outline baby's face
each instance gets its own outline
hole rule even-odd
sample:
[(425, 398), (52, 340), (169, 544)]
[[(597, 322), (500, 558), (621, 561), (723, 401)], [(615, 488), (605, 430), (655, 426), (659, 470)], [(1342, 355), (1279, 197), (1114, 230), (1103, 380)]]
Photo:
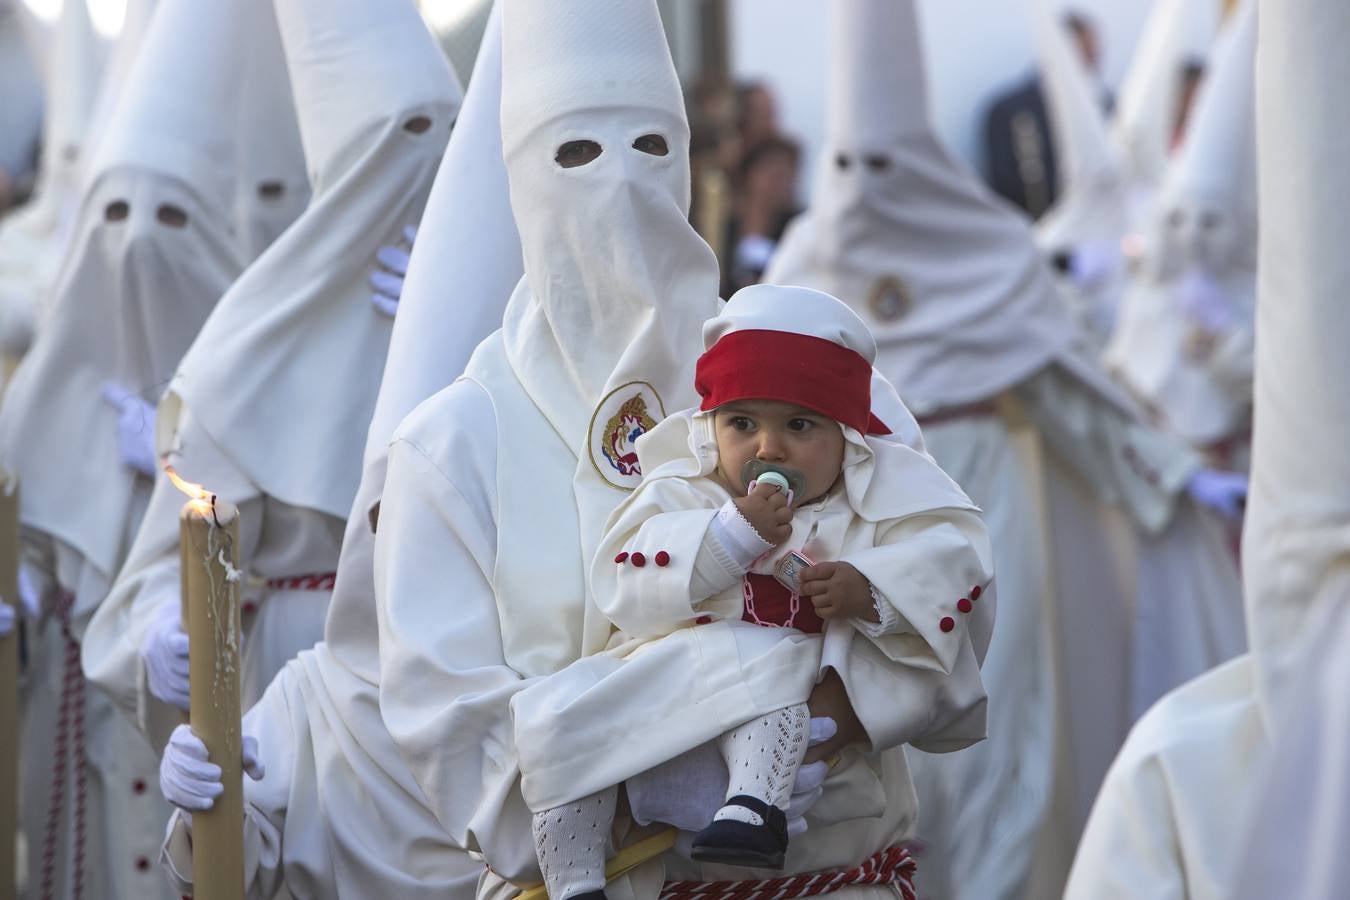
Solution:
[(795, 506), (817, 498), (827, 492), (839, 477), (843, 461), (844, 439), (840, 425), (829, 417), (797, 405), (775, 400), (740, 400), (718, 407), (714, 413), (714, 427), (719, 456), (719, 474), (734, 495), (745, 495), (746, 487), (741, 478), (742, 469), (749, 460), (755, 459), (797, 470), (805, 476), (806, 487), (794, 501)]

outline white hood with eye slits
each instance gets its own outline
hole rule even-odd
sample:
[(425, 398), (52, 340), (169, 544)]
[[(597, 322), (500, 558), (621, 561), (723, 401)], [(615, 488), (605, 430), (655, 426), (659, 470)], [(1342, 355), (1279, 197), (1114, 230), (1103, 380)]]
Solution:
[[(568, 445), (581, 450), (574, 485), (583, 525), (583, 547), (588, 553), (613, 505), (641, 479), (628, 462), (628, 440), (607, 424), (642, 407), (638, 422), (654, 422), (693, 402), (693, 375), (702, 323), (717, 312), (717, 267), (713, 253), (687, 222), (690, 199), (689, 134), (681, 91), (655, 6), (638, 14), (628, 8), (635, 0), (593, 0), (576, 8), (549, 0), (515, 0), (504, 7), (502, 133), (513, 210), (520, 232), (526, 274), (507, 305), (502, 335), (509, 363), (532, 401)], [(584, 165), (564, 169), (555, 159), (562, 144), (588, 140), (600, 146), (600, 155)], [(660, 136), (666, 153), (645, 152), (633, 145), (648, 135)]]
[(275, 5), (314, 194), (307, 210), (232, 286), (183, 360), (160, 409), (161, 452), (165, 451), (182, 403), (253, 484), (280, 501), (346, 519), (360, 475), (363, 436), (368, 427), (388, 346), (390, 322), (369, 304), (368, 274), (378, 249), (419, 219), (461, 99), (461, 88), (412, 4), (404, 0), (286, 0)]
[(1123, 402), (1105, 378), (1073, 358), (1081, 338), (1070, 322), (1026, 222), (998, 201), (949, 155), (936, 136), (930, 117), (925, 70), (914, 0), (843, 0), (833, 6), (831, 100), (826, 145), (811, 208), (794, 222), (766, 275), (768, 282), (813, 286), (845, 301), (868, 323), (878, 340), (878, 368), (918, 413), (985, 400), (1056, 361), (1064, 361), (1103, 395)]
[(107, 379), (153, 403), (216, 302), (244, 265), (229, 223), (235, 143), (229, 115), (244, 36), (235, 11), (210, 0), (163, 0), (92, 163), (90, 181), (57, 282), (49, 320), (6, 395), (0, 422), (0, 461), (23, 480), (23, 523), (69, 543), (109, 577), (117, 572), (136, 474), (121, 463), (117, 441), (117, 413), (100, 395)]

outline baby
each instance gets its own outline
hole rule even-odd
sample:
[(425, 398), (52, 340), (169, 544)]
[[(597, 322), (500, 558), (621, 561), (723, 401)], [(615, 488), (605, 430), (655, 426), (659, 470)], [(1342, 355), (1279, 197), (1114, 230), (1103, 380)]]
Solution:
[(695, 375), (702, 406), (666, 419), (637, 443), (644, 481), (612, 517), (592, 569), (591, 594), (598, 609), (619, 629), (607, 649), (521, 691), (512, 701), (523, 794), (532, 811), (540, 868), (552, 899), (603, 896), (604, 864), (618, 784), (713, 739), (730, 774), (724, 804), (693, 840), (691, 856), (698, 861), (782, 869), (789, 844), (785, 809), (809, 741), (808, 695), (827, 670), (850, 671), (849, 660), (862, 654), (875, 664), (860, 668), (901, 706), (918, 704), (923, 727), (872, 744), (878, 751), (940, 731), (933, 681), (966, 680), (957, 694), (982, 696), (977, 661), (992, 626), (991, 553), (977, 509), (921, 449), (896, 440), (871, 410), (873, 340), (865, 324), (841, 302), (815, 290), (758, 285), (741, 290), (704, 329), (706, 349)]

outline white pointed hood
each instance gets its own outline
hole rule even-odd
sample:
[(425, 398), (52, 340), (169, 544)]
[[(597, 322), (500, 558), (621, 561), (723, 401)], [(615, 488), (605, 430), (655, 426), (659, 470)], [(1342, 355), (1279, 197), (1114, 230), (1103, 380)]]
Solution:
[[(243, 43), (247, 32), (222, 13), (203, 17), (201, 3), (161, 0), (159, 14), (155, 16), (128, 74), (115, 115), (90, 162), (90, 183), (107, 170), (123, 167), (145, 168), (176, 179), (196, 190), (213, 209), (228, 209), (233, 199), (237, 143), (232, 125), (238, 106), (237, 72), (244, 61)], [(254, 4), (260, 0), (239, 0), (229, 15), (238, 19), (241, 6)], [(222, 77), (222, 72), (232, 72), (232, 77)]]
[(1151, 250), (1160, 256), (1154, 263), (1163, 274), (1187, 265), (1198, 265), (1217, 278), (1233, 267), (1254, 268), (1257, 220), (1254, 76), (1257, 36), (1256, 0), (1245, 0), (1216, 42), (1208, 75), (1198, 95), (1183, 148), (1169, 168), (1158, 200), (1156, 232)]
[(367, 278), (379, 246), (397, 242), (404, 226), (418, 221), (462, 96), (458, 83), (410, 0), (286, 0), (275, 5), (313, 191), (309, 207), (233, 285), (185, 357), (161, 407), (161, 445), (177, 423), (179, 404), (186, 401), (198, 422), (263, 492), (285, 503), (346, 518), (361, 471), (361, 438), (370, 422), (391, 326), (370, 304)]
[[(91, 116), (89, 128), (89, 144), (96, 147), (116, 106), (124, 94), (127, 79), (138, 55), (145, 36), (148, 32), (157, 0), (127, 0), (122, 27), (111, 50)], [(86, 185), (88, 172), (86, 168), (85, 175)]]
[(1031, 0), (1040, 70), (1058, 160), (1061, 188), (1057, 202), (1036, 225), (1037, 240), (1051, 251), (1088, 244), (1117, 245), (1128, 229), (1128, 196), (1122, 170), (1089, 70), (1071, 45), (1069, 34), (1048, 0)]
[[(488, 382), (504, 392), (506, 374), (520, 383), (505, 395), (529, 409), (513, 416), (512, 432), (539, 438), (498, 444), (498, 471), (540, 471), (553, 480), (571, 471), (571, 491), (562, 490), (547, 518), (507, 497), (501, 502), (496, 592), (522, 619), (503, 624), (508, 659), (521, 672), (553, 671), (585, 649), (601, 647), (610, 628), (591, 603), (558, 609), (557, 585), (542, 585), (524, 547), (511, 539), (547, 521), (558, 538), (551, 550), (581, 574), (590, 563), (608, 516), (641, 479), (632, 443), (667, 414), (695, 403), (694, 374), (703, 322), (717, 312), (718, 269), (714, 255), (688, 222), (690, 194), (689, 133), (682, 96), (655, 0), (504, 0), (502, 132), (512, 209), (520, 234), (525, 273), (507, 305), (500, 337), (505, 361), (486, 363)], [(547, 617), (543, 631), (525, 632)]]
[(1154, 0), (1153, 7), (1123, 83), (1118, 102), (1112, 135), (1125, 159), (1128, 177), (1137, 188), (1155, 188), (1163, 180), (1171, 150), (1172, 133), (1180, 99), (1181, 72), (1186, 61), (1205, 61), (1221, 21), (1219, 0)]
[(1104, 353), (1108, 364), (1159, 412), (1174, 431), (1199, 446), (1233, 435), (1250, 417), (1250, 400), (1216, 372), (1210, 357), (1195, 350), (1197, 338), (1217, 328), (1194, 321), (1185, 310), (1194, 297), (1211, 294), (1210, 304), (1225, 311), (1234, 332), (1249, 330), (1255, 301), (1256, 189), (1253, 76), (1256, 42), (1256, 2), (1251, 0), (1238, 11), (1216, 43), (1208, 73), (1192, 113), (1186, 143), (1173, 161), (1157, 197), (1144, 261), (1123, 301), (1116, 328)]
[(1092, 73), (1071, 45), (1069, 32), (1048, 0), (1030, 0), (1042, 86), (1047, 96), (1047, 104), (1054, 138), (1061, 193), (1086, 190), (1091, 183), (1114, 183), (1119, 179), (1119, 166), (1107, 132), (1105, 117), (1095, 89)]
[[(872, 328), (879, 346), (877, 369), (893, 382), (906, 402), (919, 413), (988, 399), (1057, 359), (1069, 359), (1080, 336), (1069, 321), (1026, 221), (997, 200), (948, 154), (937, 138), (930, 119), (924, 63), (913, 0), (843, 0), (833, 5), (829, 125), (811, 208), (793, 223), (766, 275), (766, 281), (815, 287), (847, 302)], [(1108, 382), (1085, 369), (1104, 394), (1116, 396)]]
[(242, 242), (249, 260), (257, 258), (305, 210), (311, 195), (294, 101), (274, 9), (270, 2), (248, 6), (248, 56), (240, 78), (238, 179), (235, 215)]
[[(87, 137), (106, 52), (103, 41), (93, 29), (85, 0), (69, 0), (63, 3), (59, 17), (44, 36), (41, 66), (44, 92), (41, 158), (33, 200), (13, 217), (5, 219), (5, 246), (0, 253), (0, 273), (6, 276), (33, 271), (33, 257), (41, 255), (45, 264), (34, 271), (35, 278), (22, 280), (16, 287), (27, 296), (19, 298), (30, 305), (40, 298), (31, 295), (53, 275), (64, 233), (79, 201), (81, 167), (86, 167), (89, 154)], [(14, 11), (33, 28), (42, 27), (20, 1)], [(37, 40), (37, 32), (29, 34), (30, 44)]]
[[(654, 0), (593, 0), (563, 5), (550, 0), (508, 0), (503, 13), (503, 140), (513, 208), (521, 236), (526, 274), (507, 307), (503, 331), (509, 361), (535, 404), (569, 445), (586, 448), (578, 475), (593, 473), (612, 490), (632, 490), (641, 476), (612, 463), (601, 427), (633, 396), (640, 396), (655, 420), (693, 399), (692, 376), (702, 322), (717, 311), (716, 264), (712, 253), (687, 222), (690, 197), (689, 136), (681, 92)], [(567, 141), (591, 141), (602, 149), (597, 160), (565, 169), (554, 159)], [(659, 156), (633, 147), (645, 135), (658, 135), (669, 151)]]
[[(18, 12), (9, 0), (0, 0), (0, 165), (12, 180), (22, 173), (32, 174), (35, 149), (42, 131), (42, 68), (23, 31)], [(17, 214), (5, 209), (5, 221)]]
[(399, 422), (417, 405), (458, 378), (479, 342), (501, 326), (507, 301), (523, 273), (520, 241), (510, 206), (501, 135), (502, 58), (500, 13), (493, 7), (457, 124), (439, 169), (423, 215), (390, 340), (390, 347), (366, 445), (366, 465), (386, 456), (389, 441)]
[(30, 50), (13, 6), (6, 2), (0, 2), (0, 165), (12, 180), (20, 173), (31, 170), (33, 150), (36, 146), (42, 118), (43, 95), (41, 74), (35, 56)]
[(122, 558), (136, 475), (119, 461), (116, 411), (101, 398), (102, 383), (110, 379), (153, 403), (212, 307), (242, 267), (229, 223), (232, 160), (231, 97), (239, 66), (242, 35), (235, 6), (226, 7), (213, 0), (164, 0), (102, 142), (53, 294), (52, 311), (39, 340), (21, 366), (0, 410), (0, 457), (23, 480), (23, 524), (61, 538), (111, 578)]
[(389, 443), (399, 423), (419, 404), (460, 377), (476, 344), (499, 327), (504, 307), (523, 270), (518, 237), (509, 202), (505, 167), (501, 153), (500, 107), (502, 68), (500, 12), (492, 11), (459, 118), (427, 202), (390, 341), (390, 350), (366, 441), (365, 465), (357, 502), (348, 523), (325, 637), (333, 659), (368, 684), (378, 684), (378, 655), (370, 548), (374, 540), (367, 516), (383, 491)]
[(1350, 371), (1339, 363), (1350, 335), (1350, 304), (1346, 304), (1346, 284), (1350, 282), (1350, 254), (1345, 253), (1345, 235), (1350, 232), (1350, 122), (1343, 99), (1332, 88), (1350, 80), (1350, 57), (1344, 52), (1350, 21), (1343, 3), (1298, 2), (1262, 3), (1256, 103), (1260, 135), (1260, 202), (1263, 218), (1260, 244), (1255, 393), (1252, 478), (1243, 543), (1243, 569), (1248, 631), (1258, 694), (1269, 725), (1305, 698), (1293, 692), (1299, 673), (1316, 660), (1314, 633), (1346, 612), (1350, 586), (1350, 435)]
[(89, 153), (85, 140), (90, 123), (107, 52), (105, 43), (95, 30), (90, 19), (86, 0), (64, 0), (56, 26), (47, 69), (47, 101), (45, 110), (43, 164), (47, 172), (42, 177), (44, 191), (48, 185), (59, 184), (66, 191), (75, 189), (80, 166)]

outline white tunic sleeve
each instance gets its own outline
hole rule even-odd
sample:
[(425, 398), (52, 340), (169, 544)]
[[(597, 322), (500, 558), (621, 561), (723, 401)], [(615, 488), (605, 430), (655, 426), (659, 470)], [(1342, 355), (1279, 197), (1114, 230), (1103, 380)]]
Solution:
[(380, 705), (383, 717), (435, 815), (456, 845), (481, 853), (508, 874), (514, 861), (529, 869), (535, 860), (528, 813), (520, 796), (509, 707), (511, 697), (530, 682), (506, 663), (501, 624), (491, 579), (496, 559), (496, 416), (489, 397), (478, 385), (462, 380), (433, 400), (441, 427), (420, 429), (413, 438), (405, 426), (391, 445), (375, 550), (375, 588), (379, 623)]
[(960, 749), (985, 738), (985, 693), (979, 671), (992, 634), (995, 610), (992, 552), (985, 527), (977, 514), (961, 510), (943, 510), (880, 524), (877, 547), (844, 553), (841, 558), (859, 569), (885, 601), (897, 610), (900, 624), (894, 631), (872, 637), (859, 629), (847, 644), (837, 638), (845, 629), (827, 631), (821, 667), (837, 670), (875, 751), (910, 743), (932, 753)]
[(1139, 526), (1152, 535), (1162, 532), (1172, 517), (1177, 496), (1202, 463), (1200, 457), (1180, 439), (1139, 422), (1095, 394), (1055, 365), (1024, 381), (1014, 392), (1054, 453), (1077, 471), (1105, 503), (1120, 503)]

